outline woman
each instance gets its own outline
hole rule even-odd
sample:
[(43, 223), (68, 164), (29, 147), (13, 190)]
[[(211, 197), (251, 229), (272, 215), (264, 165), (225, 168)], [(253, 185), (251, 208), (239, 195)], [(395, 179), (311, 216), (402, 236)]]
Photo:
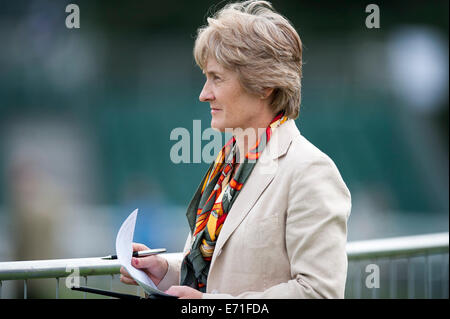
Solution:
[[(172, 260), (159, 256), (133, 258), (132, 265), (145, 271), (160, 289), (183, 298), (343, 298), (347, 271), (346, 241), (347, 221), (351, 208), (350, 194), (333, 161), (304, 138), (297, 128), (294, 120), (299, 115), (302, 65), (302, 48), (299, 36), (290, 23), (273, 9), (270, 3), (263, 1), (247, 1), (227, 5), (212, 18), (208, 18), (208, 26), (199, 29), (194, 49), (195, 60), (206, 76), (206, 82), (200, 95), (200, 101), (209, 103), (211, 111), (211, 127), (221, 131), (231, 130), (233, 137), (223, 148), (201, 182), (188, 208), (187, 216), (191, 231), (186, 242), (183, 260)], [(122, 268), (121, 281), (128, 284), (135, 283)], [(134, 243), (134, 250), (148, 249), (143, 245)]]

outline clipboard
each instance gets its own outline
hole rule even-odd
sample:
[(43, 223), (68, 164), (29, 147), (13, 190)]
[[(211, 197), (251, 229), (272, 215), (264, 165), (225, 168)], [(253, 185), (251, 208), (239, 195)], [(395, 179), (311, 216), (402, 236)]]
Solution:
[(99, 289), (82, 286), (78, 287), (71, 287), (72, 290), (80, 291), (85, 292), (103, 295), (105, 296), (114, 297), (119, 299), (138, 300), (152, 299), (155, 300), (160, 299), (158, 300), (165, 299), (178, 299), (178, 297), (170, 295), (150, 294), (149, 293), (147, 298), (146, 298), (135, 295), (115, 292)]

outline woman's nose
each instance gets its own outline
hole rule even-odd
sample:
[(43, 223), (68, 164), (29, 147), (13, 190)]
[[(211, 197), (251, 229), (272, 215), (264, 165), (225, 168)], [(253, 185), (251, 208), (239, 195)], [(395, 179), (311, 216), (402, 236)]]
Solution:
[(214, 100), (214, 96), (212, 92), (206, 82), (200, 94), (199, 99), (202, 102), (206, 102)]

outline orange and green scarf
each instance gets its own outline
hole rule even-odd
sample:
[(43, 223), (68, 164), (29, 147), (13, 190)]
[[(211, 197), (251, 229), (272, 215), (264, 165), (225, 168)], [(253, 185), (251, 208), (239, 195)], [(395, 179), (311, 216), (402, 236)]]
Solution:
[(287, 117), (280, 112), (271, 122), (254, 146), (248, 152), (232, 178), (231, 176), (236, 166), (236, 158), (238, 158), (236, 142), (234, 136), (227, 142), (218, 155), (215, 161), (210, 167), (190, 203), (186, 214), (192, 233), (191, 247), (184, 257), (181, 267), (181, 285), (188, 285), (205, 293), (210, 263), (213, 255), (216, 242), (228, 214), (234, 202), (247, 179), (250, 175), (261, 153), (271, 138), (274, 129), (286, 121)]

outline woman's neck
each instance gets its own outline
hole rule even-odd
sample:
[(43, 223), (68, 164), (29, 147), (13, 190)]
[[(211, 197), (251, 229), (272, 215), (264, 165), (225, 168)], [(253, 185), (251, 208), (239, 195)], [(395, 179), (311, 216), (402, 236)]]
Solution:
[(237, 128), (233, 129), (233, 135), (236, 140), (236, 145), (238, 149), (239, 158), (237, 158), (237, 163), (242, 163), (244, 160), (246, 155), (252, 147), (254, 147), (258, 139), (265, 131), (273, 119), (275, 115), (269, 113), (269, 114), (261, 117), (257, 122), (253, 123), (244, 129), (242, 128)]

